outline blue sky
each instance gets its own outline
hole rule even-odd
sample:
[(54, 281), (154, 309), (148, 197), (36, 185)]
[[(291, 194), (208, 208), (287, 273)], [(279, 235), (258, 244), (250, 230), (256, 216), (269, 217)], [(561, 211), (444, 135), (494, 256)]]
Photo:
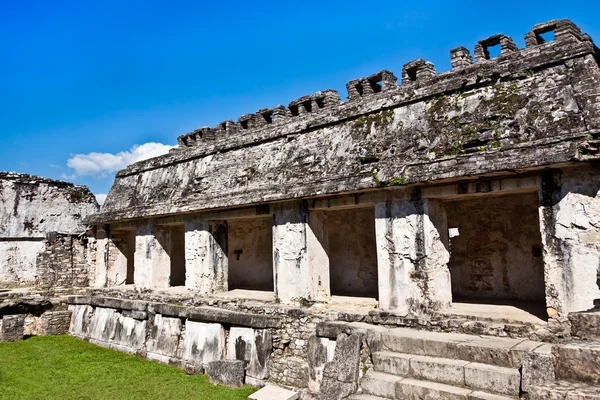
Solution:
[(337, 89), (345, 100), (345, 82), (388, 68), (399, 77), (404, 63), (420, 57), (434, 63), (438, 71), (450, 70), (449, 49), (462, 45), (472, 50), (477, 41), (498, 32), (512, 36), (519, 47), (524, 47), (523, 35), (536, 23), (568, 17), (600, 43), (600, 1), (491, 2), (475, 1), (299, 1), (125, 1), (0, 1), (0, 170), (30, 173), (87, 185), (97, 194), (108, 193), (116, 169), (136, 159), (163, 152), (176, 143), (176, 137), (201, 126), (210, 126), (265, 107), (272, 107), (327, 88)]

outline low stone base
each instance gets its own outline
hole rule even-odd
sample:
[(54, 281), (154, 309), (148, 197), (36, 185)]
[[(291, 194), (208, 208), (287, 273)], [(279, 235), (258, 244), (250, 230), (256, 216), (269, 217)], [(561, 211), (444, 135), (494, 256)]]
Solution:
[(210, 382), (214, 384), (218, 384), (232, 388), (239, 388), (243, 386), (244, 381), (245, 369), (244, 362), (239, 360), (221, 360), (219, 361), (213, 361), (209, 362), (206, 371), (208, 375)]
[(15, 342), (23, 339), (24, 335), (24, 315), (21, 314), (17, 315), (5, 315), (0, 322), (0, 342)]
[(299, 393), (276, 386), (272, 385), (267, 385), (260, 390), (252, 394), (247, 398), (250, 400), (271, 400), (275, 399), (280, 400), (295, 400), (299, 398)]

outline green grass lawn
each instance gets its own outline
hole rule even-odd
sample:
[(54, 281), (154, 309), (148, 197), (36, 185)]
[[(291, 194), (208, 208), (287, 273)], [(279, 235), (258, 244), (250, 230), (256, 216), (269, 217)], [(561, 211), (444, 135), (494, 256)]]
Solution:
[(193, 399), (211, 400), (216, 399), (244, 399), (256, 390), (250, 387), (233, 390), (211, 384), (205, 376), (186, 376), (183, 371), (175, 367), (161, 364), (94, 345), (69, 336), (33, 337), (23, 341), (14, 343), (0, 343), (0, 399), (7, 399)]

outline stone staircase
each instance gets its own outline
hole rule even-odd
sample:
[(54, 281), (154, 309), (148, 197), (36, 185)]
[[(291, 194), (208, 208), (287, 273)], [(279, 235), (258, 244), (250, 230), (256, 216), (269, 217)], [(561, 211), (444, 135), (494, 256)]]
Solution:
[(354, 400), (383, 399), (404, 399), (501, 400), (518, 399), (521, 389), (521, 367), (524, 353), (544, 344), (528, 340), (452, 333), (433, 332), (402, 328), (397, 328), (382, 334), (381, 339), (382, 348), (372, 354), (373, 366), (362, 379), (361, 385), (362, 393), (349, 397)]

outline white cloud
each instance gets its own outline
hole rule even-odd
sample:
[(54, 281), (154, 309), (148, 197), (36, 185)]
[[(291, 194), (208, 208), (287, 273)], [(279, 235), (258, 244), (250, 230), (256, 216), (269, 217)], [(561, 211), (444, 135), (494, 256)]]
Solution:
[(107, 196), (107, 194), (94, 194), (99, 205), (102, 205), (104, 202)]
[(64, 173), (61, 173), (60, 178), (64, 180), (71, 181), (75, 180), (77, 176), (74, 174), (68, 175)]
[(135, 162), (159, 156), (166, 153), (175, 146), (166, 145), (160, 143), (151, 142), (140, 145), (135, 145), (128, 151), (120, 152), (116, 154), (108, 153), (98, 153), (94, 152), (86, 154), (77, 154), (71, 157), (67, 163), (68, 167), (74, 169), (76, 174), (82, 176), (91, 176), (103, 178)]

